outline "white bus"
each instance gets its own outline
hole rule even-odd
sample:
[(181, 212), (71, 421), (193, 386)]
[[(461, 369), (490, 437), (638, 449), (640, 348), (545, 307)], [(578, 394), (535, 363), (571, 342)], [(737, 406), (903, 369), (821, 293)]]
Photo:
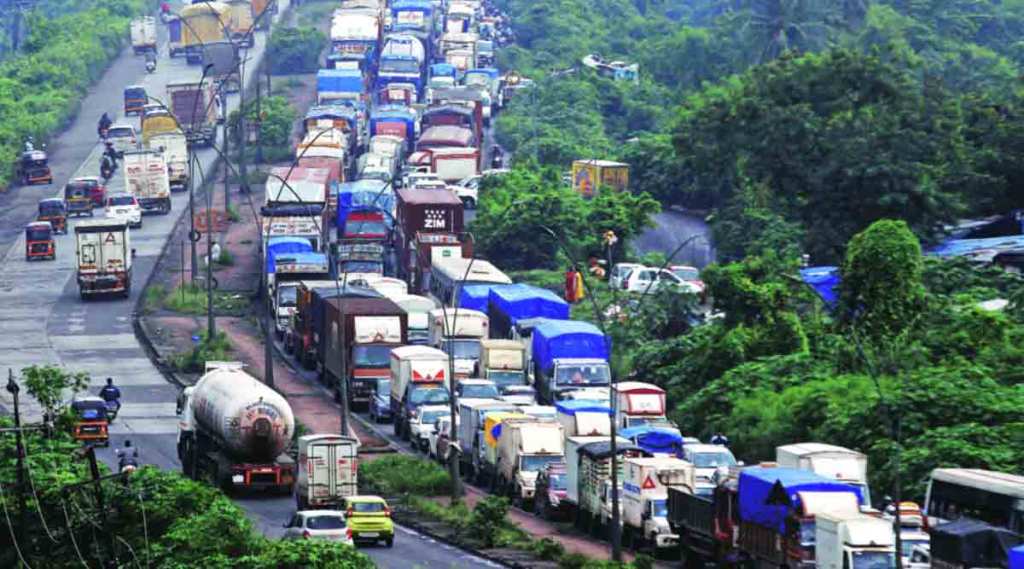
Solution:
[(458, 289), (465, 285), (472, 284), (512, 284), (511, 279), (496, 267), (487, 261), (480, 259), (443, 257), (433, 260), (430, 283), (430, 293), (445, 306), (456, 306)]
[(925, 506), (930, 526), (964, 517), (980, 520), (994, 526), (1006, 528), (1020, 535), (1024, 534), (1024, 477), (1016, 475), (977, 469), (940, 468), (933, 470), (925, 501)]

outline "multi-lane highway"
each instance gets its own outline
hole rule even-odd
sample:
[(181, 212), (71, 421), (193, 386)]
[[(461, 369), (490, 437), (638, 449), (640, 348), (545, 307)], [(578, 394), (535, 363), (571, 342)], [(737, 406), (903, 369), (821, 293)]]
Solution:
[[(50, 186), (17, 187), (0, 197), (0, 323), (0, 370), (12, 369), (17, 373), (28, 365), (56, 364), (91, 374), (90, 392), (96, 393), (107, 377), (113, 377), (123, 393), (123, 406), (111, 429), (112, 448), (100, 450), (100, 456), (114, 467), (113, 449), (129, 437), (141, 450), (142, 462), (166, 469), (181, 468), (176, 453), (175, 386), (170, 385), (149, 359), (133, 333), (132, 315), (136, 301), (177, 221), (187, 212), (187, 193), (174, 194), (172, 214), (145, 216), (142, 229), (131, 231), (131, 244), (136, 253), (131, 297), (80, 301), (75, 278), (74, 220), (69, 221), (70, 234), (57, 236), (57, 261), (25, 262), (23, 226), (34, 219), (39, 199), (59, 196), (66, 181), (76, 176), (97, 176), (102, 148), (96, 136), (96, 124), (103, 111), (118, 121), (138, 123), (137, 117), (123, 117), (122, 90), (125, 85), (142, 84), (151, 95), (162, 98), (168, 81), (198, 80), (202, 71), (196, 66), (188, 66), (182, 58), (169, 59), (165, 47), (166, 31), (160, 27), (161, 51), (156, 73), (145, 74), (143, 60), (126, 49), (84, 99), (79, 115), (49, 148), (55, 182)], [(494, 564), (401, 527), (393, 549), (375, 548), (365, 550), (382, 567), (486, 567)], [(271, 536), (281, 535), (281, 525), (294, 511), (293, 499), (252, 497), (238, 500), (259, 529)], [(250, 66), (262, 57), (266, 35), (260, 33), (248, 55)], [(203, 171), (212, 172), (216, 152), (208, 148), (197, 153)], [(30, 398), (22, 397), (22, 411), (32, 420), (42, 413)], [(124, 180), (119, 171), (106, 187), (108, 192), (124, 191)], [(8, 392), (0, 389), (0, 412), (11, 412), (11, 402)], [(226, 97), (229, 110), (238, 107), (237, 94)], [(279, 0), (282, 14), (286, 12), (286, 1)]]

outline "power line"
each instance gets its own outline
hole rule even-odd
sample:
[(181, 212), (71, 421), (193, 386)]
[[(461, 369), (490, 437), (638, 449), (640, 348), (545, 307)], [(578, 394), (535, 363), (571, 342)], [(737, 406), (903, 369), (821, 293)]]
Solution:
[(74, 530), (71, 525), (70, 517), (67, 511), (66, 503), (62, 496), (61, 501), (61, 507), (64, 514), (67, 531), (74, 549), (79, 560), (86, 569), (90, 566), (88, 564), (82, 555), (74, 535)]
[(23, 555), (17, 539), (15, 533), (13, 525), (11, 521), (3, 491), (3, 485), (0, 483), (0, 504), (3, 508), (4, 514), (9, 530), (15, 550), (20, 561), (24, 565), (29, 569), (32, 567), (28, 564)]

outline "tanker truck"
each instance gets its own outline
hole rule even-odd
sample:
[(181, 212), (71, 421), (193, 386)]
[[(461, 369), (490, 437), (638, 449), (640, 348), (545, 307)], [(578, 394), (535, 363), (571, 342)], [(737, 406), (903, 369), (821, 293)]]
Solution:
[(194, 479), (202, 479), (227, 490), (271, 489), (284, 493), (291, 493), (295, 479), (296, 463), (286, 452), (294, 434), (295, 424), (292, 410), (286, 400), (279, 394), (244, 371), (240, 362), (207, 362), (204, 374), (195, 385), (184, 389), (177, 401), (179, 424), (177, 449), (184, 473)]

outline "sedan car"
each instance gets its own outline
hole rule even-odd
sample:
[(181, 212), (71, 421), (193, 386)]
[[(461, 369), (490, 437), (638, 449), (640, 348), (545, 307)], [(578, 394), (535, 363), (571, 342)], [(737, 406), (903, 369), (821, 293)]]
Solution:
[(322, 539), (341, 542), (353, 546), (353, 532), (348, 526), (345, 512), (332, 510), (309, 510), (296, 512), (290, 521), (282, 526), (285, 528), (284, 539)]
[(117, 219), (126, 222), (133, 228), (142, 228), (142, 210), (135, 196), (125, 193), (111, 195), (107, 198), (105, 216), (108, 218)]
[(369, 416), (375, 423), (390, 422), (393, 418), (390, 403), (390, 379), (379, 379), (376, 381), (374, 393), (369, 406)]
[(391, 511), (386, 501), (378, 496), (361, 495), (346, 497), (348, 523), (354, 540), (374, 543), (381, 540), (385, 542), (388, 547), (392, 547), (394, 539), (394, 526), (391, 516)]
[(447, 405), (425, 405), (420, 408), (416, 416), (410, 418), (409, 424), (410, 438), (414, 447), (426, 452), (429, 447), (429, 435), (436, 430), (436, 423), (443, 417), (450, 417), (450, 407)]

